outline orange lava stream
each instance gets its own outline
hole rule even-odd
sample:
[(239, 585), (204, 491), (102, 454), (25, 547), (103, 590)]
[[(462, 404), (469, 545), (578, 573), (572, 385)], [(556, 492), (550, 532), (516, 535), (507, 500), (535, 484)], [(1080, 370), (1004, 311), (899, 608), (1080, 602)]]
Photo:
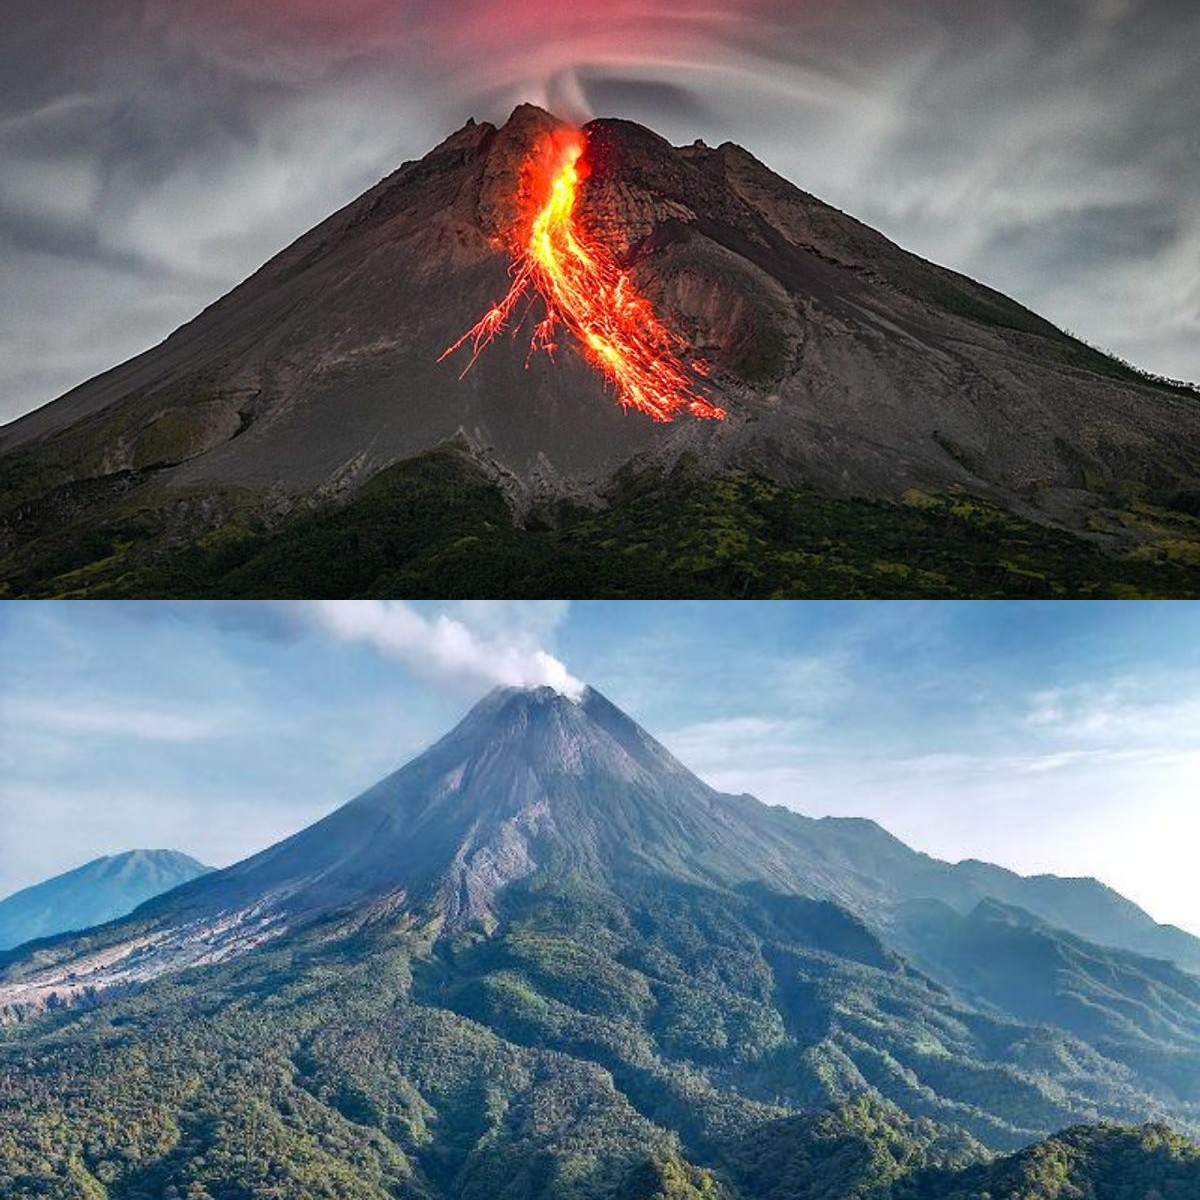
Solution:
[[(695, 393), (680, 355), (686, 344), (659, 321), (651, 305), (608, 251), (588, 240), (576, 226), (574, 213), (580, 181), (584, 146), (581, 134), (554, 137), (549, 148), (552, 158), (547, 197), (532, 217), (524, 244), (518, 241), (508, 293), (438, 358), (439, 363), (469, 342), (474, 353), (462, 374), (466, 375), (484, 348), (508, 325), (518, 301), (532, 290), (543, 298), (546, 315), (534, 326), (529, 353), (543, 349), (553, 356), (555, 327), (561, 323), (577, 337), (588, 359), (615, 385), (620, 405), (639, 410), (657, 421), (668, 422), (682, 409), (705, 419), (725, 419), (726, 412)], [(707, 374), (707, 366), (699, 359), (691, 365), (697, 374)]]

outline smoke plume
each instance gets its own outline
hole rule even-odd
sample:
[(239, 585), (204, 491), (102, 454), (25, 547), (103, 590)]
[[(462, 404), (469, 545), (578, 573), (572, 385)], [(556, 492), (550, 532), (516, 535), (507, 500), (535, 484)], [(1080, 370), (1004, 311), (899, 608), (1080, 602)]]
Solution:
[(463, 619), (441, 612), (429, 618), (402, 600), (325, 600), (305, 603), (301, 610), (310, 623), (344, 641), (366, 643), (385, 656), (430, 676), (447, 680), (521, 687), (548, 686), (577, 701), (584, 691), (584, 683), (572, 675), (560, 660), (534, 643), (530, 626), (518, 620), (475, 622), (473, 610), (463, 609)]

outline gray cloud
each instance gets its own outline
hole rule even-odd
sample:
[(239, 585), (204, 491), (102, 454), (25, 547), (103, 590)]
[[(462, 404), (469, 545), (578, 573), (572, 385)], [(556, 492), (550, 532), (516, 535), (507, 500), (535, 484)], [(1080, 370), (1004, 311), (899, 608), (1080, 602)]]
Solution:
[(116, 0), (98, 7), (79, 0), (15, 0), (0, 59), (0, 420), (11, 418), (159, 340), (306, 229), (407, 158), (417, 157), (470, 115), (496, 120), (526, 97), (581, 115), (592, 110), (640, 119), (677, 141), (735, 139), (801, 186), (868, 221), (908, 247), (998, 287), (1089, 339), (1165, 375), (1200, 378), (1200, 91), (1194, 84), (1200, 12), (1189, 0), (916, 0), (900, 6), (892, 0), (733, 0), (699, 7), (663, 0), (612, 0), (592, 11), (541, 0), (342, 0)]

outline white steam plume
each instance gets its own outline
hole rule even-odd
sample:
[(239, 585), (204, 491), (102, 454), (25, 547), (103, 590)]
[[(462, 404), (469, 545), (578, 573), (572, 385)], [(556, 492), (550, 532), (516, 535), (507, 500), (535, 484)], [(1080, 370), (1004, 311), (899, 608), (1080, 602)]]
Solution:
[(520, 627), (476, 629), (463, 620), (441, 613), (429, 619), (406, 602), (393, 600), (328, 600), (306, 602), (301, 609), (311, 623), (343, 640), (369, 643), (382, 654), (436, 677), (522, 687), (549, 686), (572, 699), (580, 700), (585, 686), (559, 659), (532, 643)]

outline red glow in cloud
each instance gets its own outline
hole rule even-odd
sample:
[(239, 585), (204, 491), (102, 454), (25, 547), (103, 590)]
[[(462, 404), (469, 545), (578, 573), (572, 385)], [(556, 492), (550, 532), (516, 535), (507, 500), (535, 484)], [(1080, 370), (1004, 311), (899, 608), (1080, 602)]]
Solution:
[[(648, 300), (640, 294), (630, 276), (603, 247), (590, 240), (579, 227), (575, 212), (579, 184), (586, 174), (585, 139), (579, 131), (560, 131), (548, 134), (524, 167), (520, 198), (525, 204), (514, 229), (514, 257), (510, 289), (479, 321), (440, 356), (440, 362), (469, 342), (473, 352), (464, 375), (489, 343), (510, 324), (514, 308), (529, 292), (542, 297), (546, 313), (533, 329), (529, 353), (541, 350), (554, 354), (556, 328), (561, 324), (576, 338), (586, 357), (615, 387), (619, 403), (665, 423), (684, 409), (699, 418), (723, 420), (726, 412), (696, 394), (680, 356), (686, 344), (660, 322)], [(707, 374), (704, 363), (693, 363), (696, 374)]]
[(601, 6), (563, 4), (560, 0), (283, 0), (181, 0), (169, 5), (152, 1), (148, 21), (205, 30), (204, 40), (225, 59), (256, 63), (265, 75), (298, 77), (339, 64), (392, 64), (410, 84), (421, 80), (424, 96), (439, 103), (471, 101), (475, 116), (499, 116), (517, 101), (528, 100), (578, 120), (587, 117), (585, 92), (576, 82), (577, 73), (602, 75), (659, 68), (671, 73), (734, 64), (748, 71), (761, 66), (762, 51), (748, 48), (748, 31), (773, 25), (781, 0), (731, 0), (700, 6), (662, 0), (608, 0)]

